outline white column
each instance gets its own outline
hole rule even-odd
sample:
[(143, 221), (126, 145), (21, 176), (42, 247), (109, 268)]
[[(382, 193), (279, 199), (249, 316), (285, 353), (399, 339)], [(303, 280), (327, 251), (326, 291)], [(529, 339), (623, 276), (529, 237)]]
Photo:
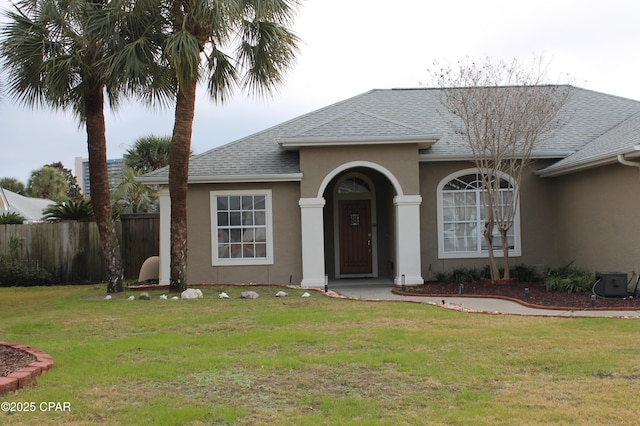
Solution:
[(168, 186), (164, 186), (158, 191), (160, 211), (159, 230), (159, 255), (160, 259), (159, 284), (169, 284), (170, 280), (170, 234), (171, 212), (171, 204)]
[(323, 209), (325, 205), (325, 199), (321, 197), (319, 198), (300, 198), (299, 203), (301, 209), (302, 253), (302, 279), (301, 286), (307, 288), (323, 288), (325, 281), (324, 252)]
[(397, 258), (396, 265), (396, 276), (393, 282), (397, 285), (402, 285), (402, 276), (404, 275), (404, 283), (407, 285), (418, 285), (424, 283), (421, 273), (420, 229), (420, 205), (422, 200), (420, 195), (402, 195), (394, 197), (394, 203), (396, 207), (396, 242), (397, 246), (396, 253)]

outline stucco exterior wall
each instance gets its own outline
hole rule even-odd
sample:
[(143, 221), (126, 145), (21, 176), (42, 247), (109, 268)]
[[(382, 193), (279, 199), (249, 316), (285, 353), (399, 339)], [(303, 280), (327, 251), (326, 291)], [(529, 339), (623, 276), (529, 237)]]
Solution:
[[(625, 272), (640, 271), (640, 177), (637, 169), (618, 164), (555, 178), (541, 178), (530, 171), (523, 177), (520, 200), (522, 255), (511, 259), (511, 265), (517, 264), (559, 266), (573, 261), (577, 265), (593, 271)], [(271, 183), (190, 185), (188, 199), (189, 225), (188, 282), (221, 284), (234, 283), (270, 283), (287, 284), (292, 277), (293, 283), (299, 283), (302, 278), (300, 200), (300, 183), (296, 182)], [(249, 189), (272, 189), (274, 261), (273, 265), (239, 266), (212, 266), (210, 194), (211, 190), (244, 190)], [(487, 258), (459, 259), (438, 259), (437, 192), (438, 183), (451, 173), (473, 167), (472, 162), (427, 162), (419, 164), (419, 194), (422, 198), (420, 218), (422, 277), (427, 280), (435, 278), (436, 274), (458, 267), (482, 267), (487, 264)], [(380, 276), (388, 275), (388, 261), (394, 257), (392, 244), (385, 240), (394, 236), (385, 231), (379, 237), (379, 258)], [(319, 158), (312, 169), (318, 174), (313, 180), (319, 184), (327, 173), (347, 161), (349, 157), (343, 160), (335, 157), (330, 165)], [(388, 184), (387, 195), (379, 198), (379, 220), (394, 211), (383, 206), (393, 195), (393, 188)], [(386, 150), (380, 149), (368, 158), (390, 169), (399, 164), (379, 157)], [(326, 251), (329, 269), (333, 264), (330, 258), (331, 246)], [(403, 176), (401, 180), (411, 187), (411, 177)], [(541, 168), (545, 163), (536, 163), (532, 169)], [(386, 180), (377, 175), (378, 185)]]
[[(555, 226), (556, 204), (553, 199), (554, 182), (534, 175), (533, 170), (542, 167), (545, 163), (539, 162), (532, 165), (532, 170), (525, 174), (521, 183), (520, 216), (522, 255), (510, 258), (510, 265), (522, 264), (533, 265), (555, 265), (557, 261), (557, 249), (555, 241)], [(487, 258), (442, 259), (438, 257), (437, 187), (444, 178), (453, 173), (474, 167), (473, 162), (462, 161), (458, 162), (420, 162), (420, 180), (422, 201), (421, 210), (421, 229), (422, 267), (424, 280), (435, 279), (436, 274), (460, 267), (480, 268), (488, 264)]]
[[(250, 283), (288, 284), (291, 275), (293, 283), (299, 283), (302, 275), (301, 266), (301, 232), (299, 199), (300, 195), (298, 181), (278, 183), (213, 184), (190, 185), (188, 196), (188, 272), (187, 281), (194, 284), (199, 283), (215, 284)], [(274, 263), (269, 265), (212, 266), (210, 192), (214, 190), (250, 190), (253, 189), (272, 189), (272, 208)]]
[(570, 175), (554, 178), (556, 187), (555, 197), (557, 201), (557, 232), (559, 256), (559, 264), (565, 264), (574, 260), (576, 265), (595, 272), (622, 272), (630, 275), (633, 270), (640, 272), (640, 176), (636, 168), (616, 164)]
[(400, 183), (405, 194), (419, 194), (418, 167), (418, 146), (414, 144), (402, 144), (400, 145), (338, 146), (334, 147), (306, 147), (300, 149), (300, 168), (304, 176), (301, 186), (301, 197), (317, 198), (319, 187), (327, 175), (343, 164), (354, 161), (366, 161), (378, 164), (391, 172)]

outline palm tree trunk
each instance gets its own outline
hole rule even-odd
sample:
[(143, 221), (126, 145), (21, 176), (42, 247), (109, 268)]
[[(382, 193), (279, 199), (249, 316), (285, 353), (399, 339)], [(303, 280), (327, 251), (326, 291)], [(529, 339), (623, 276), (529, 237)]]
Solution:
[(177, 96), (174, 127), (172, 137), (169, 174), (169, 188), (171, 203), (171, 255), (170, 278), (170, 291), (179, 292), (186, 290), (187, 254), (187, 200), (189, 159), (193, 121), (194, 117), (197, 79), (194, 78), (187, 84), (179, 88)]
[(97, 225), (107, 272), (107, 293), (123, 292), (123, 270), (118, 240), (112, 215), (106, 153), (106, 139), (104, 113), (104, 102), (103, 85), (96, 84), (85, 91), (86, 128), (89, 159), (89, 169), (91, 200)]

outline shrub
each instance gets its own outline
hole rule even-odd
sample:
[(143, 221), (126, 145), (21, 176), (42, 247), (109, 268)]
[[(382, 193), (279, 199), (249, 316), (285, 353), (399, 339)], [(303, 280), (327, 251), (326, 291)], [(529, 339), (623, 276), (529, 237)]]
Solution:
[(25, 260), (13, 259), (9, 256), (0, 256), (0, 287), (25, 286), (33, 286), (46, 285), (52, 283), (52, 278), (50, 273), (36, 264)]
[(571, 293), (587, 293), (591, 292), (594, 282), (593, 274), (586, 270), (574, 266), (573, 261), (568, 264), (559, 268), (551, 269), (548, 271), (545, 277), (544, 282), (546, 289), (550, 291), (565, 291)]
[(473, 268), (460, 267), (452, 269), (449, 273), (437, 273), (436, 278), (439, 282), (446, 283), (468, 283), (478, 281), (482, 276), (482, 271)]
[(511, 271), (511, 276), (516, 280), (522, 282), (534, 282), (541, 281), (542, 277), (538, 270), (534, 266), (528, 265), (519, 264), (514, 267)]
[(9, 243), (9, 254), (0, 256), (0, 287), (25, 286), (33, 286), (50, 284), (52, 280), (51, 274), (36, 263), (30, 262), (26, 260), (19, 259), (18, 251), (22, 242), (19, 238), (12, 237)]
[(9, 213), (4, 213), (0, 215), (0, 224), (4, 225), (9, 224), (22, 224), (25, 220), (25, 218), (21, 215), (17, 213), (13, 212), (7, 212)]
[(45, 219), (49, 221), (67, 220), (86, 221), (93, 220), (94, 215), (90, 199), (81, 199), (79, 200), (70, 200), (49, 206), (43, 211)]
[[(490, 267), (489, 265), (485, 265), (485, 266), (480, 272), (480, 278), (487, 279), (491, 279), (491, 272)], [(499, 267), (499, 275), (501, 278), (504, 274), (504, 269), (503, 267)]]

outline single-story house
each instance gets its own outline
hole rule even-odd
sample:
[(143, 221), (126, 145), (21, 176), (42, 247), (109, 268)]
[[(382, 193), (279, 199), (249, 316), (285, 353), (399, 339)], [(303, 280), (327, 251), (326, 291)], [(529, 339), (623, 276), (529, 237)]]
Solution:
[(8, 190), (4, 188), (0, 188), (0, 214), (11, 213), (16, 213), (25, 218), (25, 223), (41, 222), (43, 219), (43, 211), (51, 205), (55, 204), (52, 200), (29, 197), (26, 197)]
[[(326, 281), (366, 276), (414, 286), (456, 267), (481, 267), (487, 264), (487, 252), (482, 236), (483, 214), (478, 202), (480, 190), (470, 148), (464, 138), (453, 130), (442, 102), (443, 89), (418, 88), (369, 91), (193, 157), (190, 162), (188, 202), (188, 283), (293, 283), (308, 287), (323, 287)], [(509, 235), (510, 254), (514, 264), (559, 266), (570, 262), (593, 271), (640, 271), (640, 102), (567, 85), (571, 95), (558, 116), (564, 124), (536, 146), (532, 154), (533, 164), (520, 183), (520, 198), (515, 223)], [(160, 185), (161, 227), (161, 283), (169, 282), (169, 214), (168, 169), (162, 169), (144, 176), (142, 182)], [(504, 175), (505, 187), (513, 190), (508, 177)]]

